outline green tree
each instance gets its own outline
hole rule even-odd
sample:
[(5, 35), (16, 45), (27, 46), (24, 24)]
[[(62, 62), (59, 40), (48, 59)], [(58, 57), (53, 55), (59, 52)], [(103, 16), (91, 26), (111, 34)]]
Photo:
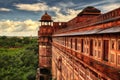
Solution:
[[(38, 60), (38, 56), (37, 52), (38, 48), (37, 46), (38, 46), (36, 42), (37, 42), (37, 39), (35, 40), (30, 44), (28, 42), (27, 47), (23, 44), (21, 44), (23, 46), (18, 49), (22, 49), (18, 52), (16, 52), (17, 51), (15, 47), (15, 52), (16, 53), (18, 54), (10, 55), (9, 56), (10, 52), (9, 48), (3, 48), (1, 49), (0, 47), (0, 73), (1, 71), (0, 76), (0, 80), (35, 80), (36, 68), (37, 68)], [(14, 43), (16, 48), (16, 46), (19, 46), (21, 41), (19, 40), (21, 39), (13, 38), (8, 38), (7, 42), (5, 43), (8, 43), (3, 45), (3, 46), (6, 45), (7, 47), (11, 47), (10, 42), (17, 41), (15, 42)], [(13, 48), (13, 44), (12, 42), (12, 46)], [(0, 40), (1, 42), (1, 38)], [(32, 39), (28, 39), (30, 40)], [(13, 41), (11, 41), (12, 39)], [(28, 41), (30, 42), (32, 41)], [(7, 53), (9, 54), (6, 54)]]

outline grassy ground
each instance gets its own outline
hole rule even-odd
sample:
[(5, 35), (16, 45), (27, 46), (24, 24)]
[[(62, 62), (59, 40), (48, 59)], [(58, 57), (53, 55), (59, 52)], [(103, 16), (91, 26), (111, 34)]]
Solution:
[(22, 52), (28, 47), (32, 45), (33, 44), (28, 44), (21, 47), (15, 48), (0, 48), (0, 55), (4, 54), (8, 55), (12, 55), (10, 56), (15, 55), (16, 55)]
[(4, 54), (9, 55), (15, 55), (23, 51), (24, 50), (23, 46), (22, 48), (0, 48), (0, 55)]

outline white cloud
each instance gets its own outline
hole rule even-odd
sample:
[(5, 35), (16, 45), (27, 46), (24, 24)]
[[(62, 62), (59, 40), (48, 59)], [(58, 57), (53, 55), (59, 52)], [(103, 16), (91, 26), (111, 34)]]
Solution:
[[(29, 36), (34, 35), (32, 36), (37, 36), (38, 29), (40, 25), (40, 23), (36, 21), (33, 21), (29, 19), (29, 20), (22, 21), (18, 21), (6, 20), (0, 21), (0, 35), (13, 36)], [(60, 11), (60, 8), (56, 7), (53, 7), (49, 9), (55, 11), (57, 12), (55, 12), (56, 16), (54, 16), (54, 21), (67, 21), (71, 19), (77, 15), (80, 11), (81, 10), (74, 11), (76, 10), (68, 9), (67, 11), (67, 15), (63, 15)]]
[(120, 7), (120, 3), (115, 3), (117, 4), (111, 3), (113, 4), (107, 4), (100, 6), (96, 6), (99, 8), (105, 13), (109, 11), (113, 10)]
[(37, 35), (32, 33), (34, 32), (35, 33), (38, 31), (39, 23), (35, 21), (30, 20), (20, 21), (15, 21), (7, 20), (5, 21), (0, 21), (0, 35), (5, 35), (7, 32), (7, 35), (20, 35), (20, 37), (23, 32), (24, 34), (22, 35)]
[(18, 8), (17, 9), (21, 10), (32, 11), (36, 11), (34, 12), (39, 11), (45, 11), (45, 10), (49, 11), (53, 11), (55, 14), (55, 16), (52, 16), (54, 21), (68, 21), (76, 16), (81, 10), (77, 10), (69, 9), (66, 8), (66, 10), (67, 14), (65, 16), (61, 11), (63, 6), (65, 9), (65, 7), (73, 5), (72, 6), (76, 5), (74, 3), (70, 2), (68, 2), (68, 4), (63, 3), (57, 4), (60, 6), (55, 6), (51, 7), (49, 6), (44, 2), (45, 3), (41, 3), (27, 4), (16, 4), (14, 5)]
[[(81, 7), (83, 10), (83, 7), (90, 6), (90, 5), (94, 6), (102, 11), (102, 13), (106, 13), (107, 12), (115, 9), (120, 7), (120, 3), (114, 3), (114, 0), (109, 1), (107, 0), (105, 1), (101, 1), (97, 3), (94, 3), (83, 5)], [(60, 10), (59, 10), (55, 12), (56, 14), (57, 15), (53, 17), (55, 21), (68, 21), (75, 17), (76, 16), (78, 16), (76, 15), (82, 11), (82, 10), (66, 9), (67, 14), (65, 15), (60, 12)], [(62, 5), (61, 3), (62, 6), (67, 6), (64, 4)], [(103, 6), (100, 5), (101, 3), (102, 5)], [(107, 3), (108, 2), (110, 3)], [(98, 6), (99, 5), (101, 6)], [(78, 7), (77, 6), (77, 8), (78, 8)]]
[(72, 18), (76, 17), (79, 12), (81, 12), (81, 10), (80, 10), (66, 9), (68, 10), (66, 11), (67, 13), (68, 14), (64, 15), (60, 12), (58, 12), (60, 11), (56, 12), (56, 16), (53, 17), (55, 21), (62, 21), (62, 22), (71, 20)]
[(82, 9), (88, 6), (93, 6), (99, 9), (104, 12), (107, 12), (116, 8), (120, 7), (120, 3), (116, 3), (117, 0), (101, 0), (96, 2), (90, 3), (86, 3), (80, 4), (76, 4), (76, 8), (74, 9), (81, 9), (82, 7)]
[(34, 12), (39, 11), (49, 10), (48, 9), (48, 5), (45, 3), (35, 3), (33, 4), (15, 4), (14, 6), (18, 7), (17, 8), (17, 9), (21, 10), (32, 11), (36, 11)]
[(56, 7), (55, 6), (50, 8), (49, 7), (49, 11), (59, 12), (61, 9), (62, 8)]
[(70, 2), (64, 3), (62, 2), (57, 5), (63, 8), (75, 6), (76, 5), (72, 2)]
[(16, 8), (20, 10), (31, 11), (37, 12), (38, 11), (47, 11), (45, 10), (49, 11), (47, 10), (52, 11), (60, 11), (60, 8), (59, 8), (55, 6), (51, 7), (49, 6), (44, 2), (45, 3), (41, 3), (27, 4), (15, 4), (14, 6), (18, 7)]
[(0, 8), (0, 11), (4, 11), (7, 12), (11, 11), (11, 9), (5, 8)]

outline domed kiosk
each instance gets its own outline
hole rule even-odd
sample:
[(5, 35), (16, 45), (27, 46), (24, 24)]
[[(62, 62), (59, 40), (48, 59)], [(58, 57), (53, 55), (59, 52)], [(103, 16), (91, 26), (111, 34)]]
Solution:
[(41, 25), (51, 25), (51, 21), (52, 23), (53, 21), (50, 15), (46, 12), (45, 13), (41, 18), (41, 20), (39, 20), (41, 23)]

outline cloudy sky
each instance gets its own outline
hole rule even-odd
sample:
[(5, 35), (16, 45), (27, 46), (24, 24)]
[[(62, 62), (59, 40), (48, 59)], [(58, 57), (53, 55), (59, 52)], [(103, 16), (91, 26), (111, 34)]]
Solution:
[(46, 11), (51, 15), (53, 20), (56, 21), (68, 21), (77, 15), (81, 10), (87, 6), (94, 6), (102, 11), (102, 13), (105, 13), (116, 8), (120, 7), (120, 0), (0, 0), (0, 36), (32, 36), (37, 36), (37, 34), (39, 23), (38, 21), (40, 18), (44, 13)]

